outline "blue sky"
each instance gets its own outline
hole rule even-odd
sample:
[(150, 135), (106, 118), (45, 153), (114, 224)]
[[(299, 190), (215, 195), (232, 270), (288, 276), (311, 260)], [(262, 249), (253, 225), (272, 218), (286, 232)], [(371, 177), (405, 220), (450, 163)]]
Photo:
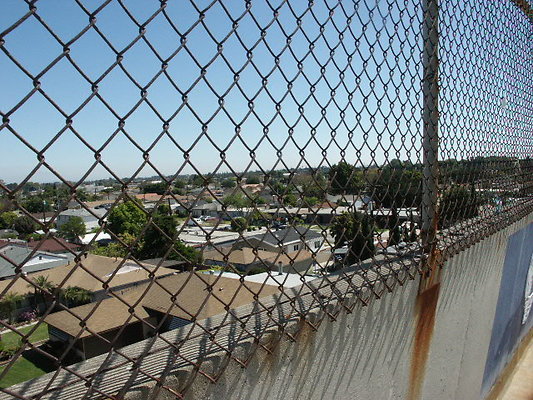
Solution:
[[(165, 11), (172, 24), (186, 39), (185, 45), (162, 12), (146, 25), (146, 37), (153, 50), (141, 39), (128, 48), (140, 30), (116, 0), (112, 0), (96, 16), (96, 27), (123, 56), (122, 66), (140, 87), (145, 87), (161, 69), (161, 60), (170, 59), (166, 71), (172, 82), (162, 73), (147, 89), (147, 101), (132, 111), (141, 98), (141, 91), (118, 66), (101, 78), (116, 59), (116, 54), (92, 27), (70, 46), (69, 55), (90, 81), (98, 81), (98, 93), (113, 112), (96, 96), (75, 113), (91, 95), (91, 85), (64, 56), (39, 78), (42, 90), (68, 115), (73, 115), (71, 129), (65, 123), (65, 118), (41, 93), (35, 92), (16, 112), (11, 110), (33, 89), (32, 82), (4, 53), (0, 53), (0, 112), (9, 115), (9, 126), (0, 131), (0, 178), (8, 182), (22, 180), (38, 164), (36, 154), (14, 136), (12, 129), (38, 151), (44, 150), (45, 161), (66, 179), (78, 181), (95, 162), (94, 152), (77, 137), (76, 133), (97, 151), (112, 137), (101, 153), (101, 160), (120, 177), (131, 176), (142, 164), (144, 151), (149, 150), (150, 160), (162, 174), (193, 173), (192, 163), (200, 172), (228, 171), (228, 165), (221, 165), (220, 151), (224, 151), (227, 163), (236, 171), (289, 167), (329, 165), (342, 159), (367, 165), (373, 160), (381, 163), (387, 158), (419, 160), (421, 122), (420, 107), (420, 13), (416, 2), (388, 7), (387, 2), (376, 2), (372, 10), (363, 2), (316, 1), (310, 11), (304, 1), (254, 1), (249, 13), (241, 1), (197, 1), (170, 1)], [(62, 54), (62, 47), (33, 15), (5, 36), (5, 49), (34, 77)], [(36, 3), (37, 14), (62, 41), (67, 43), (87, 27), (89, 17), (74, 0), (41, 0)], [(4, 31), (28, 12), (28, 5), (23, 0), (3, 0), (0, 16), (0, 31)], [(159, 1), (128, 0), (122, 2), (140, 25), (158, 11)], [(31, 181), (56, 181), (53, 173), (41, 166)], [(108, 1), (80, 0), (90, 14)], [(108, 177), (110, 173), (98, 165), (86, 180)], [(157, 173), (147, 165), (138, 176), (150, 176)], [(153, 142), (161, 135), (166, 121), (169, 131), (153, 146)], [(217, 55), (217, 42), (224, 39), (222, 56)], [(240, 22), (235, 30), (227, 13)], [(233, 86), (235, 75), (231, 70), (239, 71), (238, 86)], [(199, 24), (199, 13), (210, 4)], [(124, 129), (117, 131), (120, 119), (124, 119)], [(219, 99), (223, 96), (224, 110), (219, 110)], [(263, 85), (261, 75), (268, 75), (267, 81)], [(205, 77), (200, 71), (207, 65)], [(273, 19), (274, 7), (279, 15)], [(249, 152), (255, 151), (255, 162)], [(45, 147), (55, 137), (53, 145)]]

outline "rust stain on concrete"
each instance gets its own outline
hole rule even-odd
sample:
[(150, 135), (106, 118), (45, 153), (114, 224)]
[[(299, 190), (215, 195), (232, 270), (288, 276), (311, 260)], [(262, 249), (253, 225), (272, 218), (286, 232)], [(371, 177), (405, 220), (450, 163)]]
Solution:
[(416, 303), (416, 326), (413, 350), (411, 360), (411, 365), (408, 400), (418, 400), (420, 396), (425, 374), (426, 365), (429, 354), (429, 350), (434, 329), (440, 287), (440, 283), (436, 283), (428, 289), (418, 295)]

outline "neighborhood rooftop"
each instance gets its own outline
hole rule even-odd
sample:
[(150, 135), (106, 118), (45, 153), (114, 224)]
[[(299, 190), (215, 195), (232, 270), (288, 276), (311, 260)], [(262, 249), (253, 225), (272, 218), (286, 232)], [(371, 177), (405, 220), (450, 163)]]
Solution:
[(261, 242), (269, 244), (273, 246), (278, 246), (281, 244), (289, 244), (303, 240), (307, 241), (315, 239), (322, 238), (323, 236), (317, 232), (307, 228), (303, 227), (295, 227), (291, 226), (286, 228), (274, 231), (270, 230), (262, 234), (254, 235), (249, 238), (254, 238), (260, 240)]
[[(132, 261), (127, 261), (124, 263), (122, 259), (118, 259), (89, 254), (77, 263), (73, 260), (65, 260), (61, 266), (43, 271), (36, 272), (32, 271), (27, 276), (28, 279), (32, 279), (39, 275), (45, 276), (52, 283), (63, 287), (76, 286), (94, 292), (104, 291), (104, 284), (112, 289), (119, 290), (130, 287), (142, 282), (149, 280), (150, 273), (157, 277), (174, 274), (177, 271), (161, 267), (156, 269), (152, 266), (136, 263)], [(28, 281), (19, 278), (14, 280), (8, 280), (0, 281), (0, 292), (8, 287), (10, 291), (22, 294), (32, 292), (34, 288), (28, 287)], [(60, 255), (53, 254), (58, 258)]]

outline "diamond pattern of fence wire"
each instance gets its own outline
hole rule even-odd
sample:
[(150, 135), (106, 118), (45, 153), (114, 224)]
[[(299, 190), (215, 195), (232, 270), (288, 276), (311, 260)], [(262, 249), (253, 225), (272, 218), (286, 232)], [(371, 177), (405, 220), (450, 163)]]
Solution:
[[(381, 296), (425, 271), (427, 255), (437, 247), (457, 251), (532, 211), (532, 15), (527, 1), (311, 1), (273, 0), (233, 2), (220, 0), (157, 1), (117, 0), (54, 2), (42, 0), (11, 0), (3, 5), (0, 21), (1, 115), (0, 227), (5, 238), (0, 243), (0, 300), (3, 349), (0, 386), (6, 398), (117, 398), (137, 384), (150, 383), (181, 398), (187, 390), (169, 387), (165, 379), (179, 368), (191, 367), (215, 382), (229, 359), (246, 366), (255, 351), (270, 351), (271, 332), (296, 341), (296, 334), (287, 328), (295, 319), (315, 330), (321, 322)], [(202, 362), (214, 353), (225, 355), (216, 369)], [(240, 342), (252, 339), (254, 344), (246, 354), (234, 351)]]

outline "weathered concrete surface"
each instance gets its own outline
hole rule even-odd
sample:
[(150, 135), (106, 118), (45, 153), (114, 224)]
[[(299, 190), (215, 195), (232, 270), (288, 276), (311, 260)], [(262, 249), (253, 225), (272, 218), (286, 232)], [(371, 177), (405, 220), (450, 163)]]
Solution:
[[(464, 251), (445, 263), (436, 296), (431, 296), (436, 312), (428, 318), (433, 326), (432, 333), (424, 345), (429, 351), (416, 357), (417, 320), (421, 296), (417, 296), (418, 280), (411, 281), (365, 307), (357, 305), (350, 315), (342, 311), (337, 321), (324, 321), (315, 332), (303, 323), (295, 323), (290, 327), (293, 332), (299, 331), (296, 342), (275, 340), (276, 332), (265, 338), (265, 343), (274, 346), (269, 353), (260, 348), (252, 356), (246, 368), (222, 355), (201, 367), (216, 375), (219, 367), (227, 364), (214, 383), (198, 373), (183, 371), (167, 380), (166, 384), (179, 393), (186, 386), (185, 398), (190, 400), (209, 399), (217, 400), (260, 399), (404, 399), (408, 398), (469, 400), (481, 398), (481, 385), (490, 340), (508, 237), (533, 220), (531, 215)], [(162, 398), (176, 398), (175, 394), (163, 389), (143, 387), (130, 392), (128, 399)], [(411, 377), (412, 361), (423, 364), (417, 389), (413, 390)], [(255, 347), (252, 343), (244, 343), (237, 354), (244, 358)]]

